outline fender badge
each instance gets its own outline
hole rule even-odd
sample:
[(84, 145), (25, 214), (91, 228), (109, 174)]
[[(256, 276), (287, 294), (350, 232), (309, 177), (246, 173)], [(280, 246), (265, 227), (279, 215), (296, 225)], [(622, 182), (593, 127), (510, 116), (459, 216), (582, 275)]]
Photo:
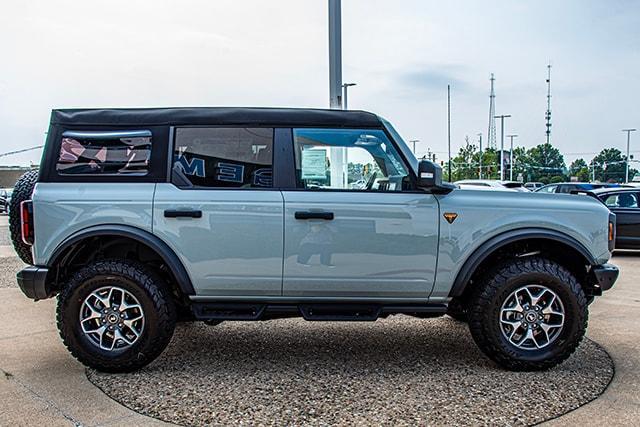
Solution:
[(449, 224), (451, 224), (457, 219), (458, 215), (457, 213), (451, 212), (447, 212), (443, 214), (444, 217)]

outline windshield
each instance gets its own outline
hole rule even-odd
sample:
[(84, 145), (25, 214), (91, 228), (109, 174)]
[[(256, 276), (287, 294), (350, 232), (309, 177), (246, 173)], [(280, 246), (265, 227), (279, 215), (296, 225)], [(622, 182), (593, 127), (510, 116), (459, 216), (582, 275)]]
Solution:
[(403, 139), (400, 135), (391, 124), (391, 123), (381, 117), (379, 117), (381, 121), (386, 129), (391, 135), (400, 150), (409, 162), (411, 167), (417, 172), (418, 166), (418, 161), (415, 156), (408, 147)]

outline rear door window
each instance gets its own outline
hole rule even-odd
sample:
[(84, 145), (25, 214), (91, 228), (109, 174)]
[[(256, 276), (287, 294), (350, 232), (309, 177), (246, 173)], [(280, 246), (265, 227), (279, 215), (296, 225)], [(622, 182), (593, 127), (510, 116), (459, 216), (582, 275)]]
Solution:
[[(174, 175), (178, 174), (195, 187), (222, 188), (271, 188), (273, 184), (273, 128), (238, 128), (223, 127), (219, 128), (176, 128), (174, 155)], [(175, 178), (174, 183), (179, 186), (183, 186)]]
[(56, 170), (59, 175), (85, 175), (93, 176), (98, 175), (115, 176), (119, 175), (138, 176), (144, 176), (149, 172), (152, 138), (151, 132), (147, 130), (135, 130), (133, 131), (106, 131), (102, 132), (84, 131), (67, 131), (62, 134), (61, 146), (56, 166)]

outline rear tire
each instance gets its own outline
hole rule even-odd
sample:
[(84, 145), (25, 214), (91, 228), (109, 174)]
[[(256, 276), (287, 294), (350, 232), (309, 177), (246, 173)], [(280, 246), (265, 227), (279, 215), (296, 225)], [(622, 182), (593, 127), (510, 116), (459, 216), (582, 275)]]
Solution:
[(22, 201), (30, 200), (36, 183), (38, 179), (38, 170), (32, 170), (25, 173), (16, 181), (9, 206), (9, 226), (11, 239), (15, 250), (20, 259), (27, 264), (33, 264), (33, 258), (30, 245), (25, 244), (22, 240), (21, 225), (21, 218), (20, 205)]
[(456, 298), (452, 299), (447, 308), (447, 315), (456, 320), (462, 322), (468, 322), (468, 318), (467, 309), (466, 305)]
[(145, 366), (159, 356), (171, 340), (176, 322), (176, 309), (167, 286), (159, 277), (139, 263), (127, 260), (108, 260), (91, 263), (75, 273), (58, 297), (57, 324), (61, 338), (73, 356), (86, 366), (105, 372), (130, 372)]
[(588, 321), (587, 299), (579, 283), (571, 273), (560, 265), (547, 259), (539, 257), (509, 261), (487, 274), (476, 290), (469, 308), (469, 328), (475, 342), (487, 356), (506, 369), (517, 371), (532, 371), (548, 369), (566, 360), (576, 349), (584, 336)]

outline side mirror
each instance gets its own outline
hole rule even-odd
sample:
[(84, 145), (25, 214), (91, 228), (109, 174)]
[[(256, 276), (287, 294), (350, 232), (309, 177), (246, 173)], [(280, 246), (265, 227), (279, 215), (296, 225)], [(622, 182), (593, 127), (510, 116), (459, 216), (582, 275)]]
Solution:
[(426, 160), (420, 160), (418, 168), (418, 186), (422, 188), (430, 188), (438, 186), (442, 183), (442, 170), (440, 166), (430, 161)]
[(420, 160), (418, 167), (418, 181), (417, 183), (418, 187), (433, 193), (448, 193), (456, 187), (449, 183), (443, 183), (442, 178), (442, 168), (437, 164), (427, 160)]

